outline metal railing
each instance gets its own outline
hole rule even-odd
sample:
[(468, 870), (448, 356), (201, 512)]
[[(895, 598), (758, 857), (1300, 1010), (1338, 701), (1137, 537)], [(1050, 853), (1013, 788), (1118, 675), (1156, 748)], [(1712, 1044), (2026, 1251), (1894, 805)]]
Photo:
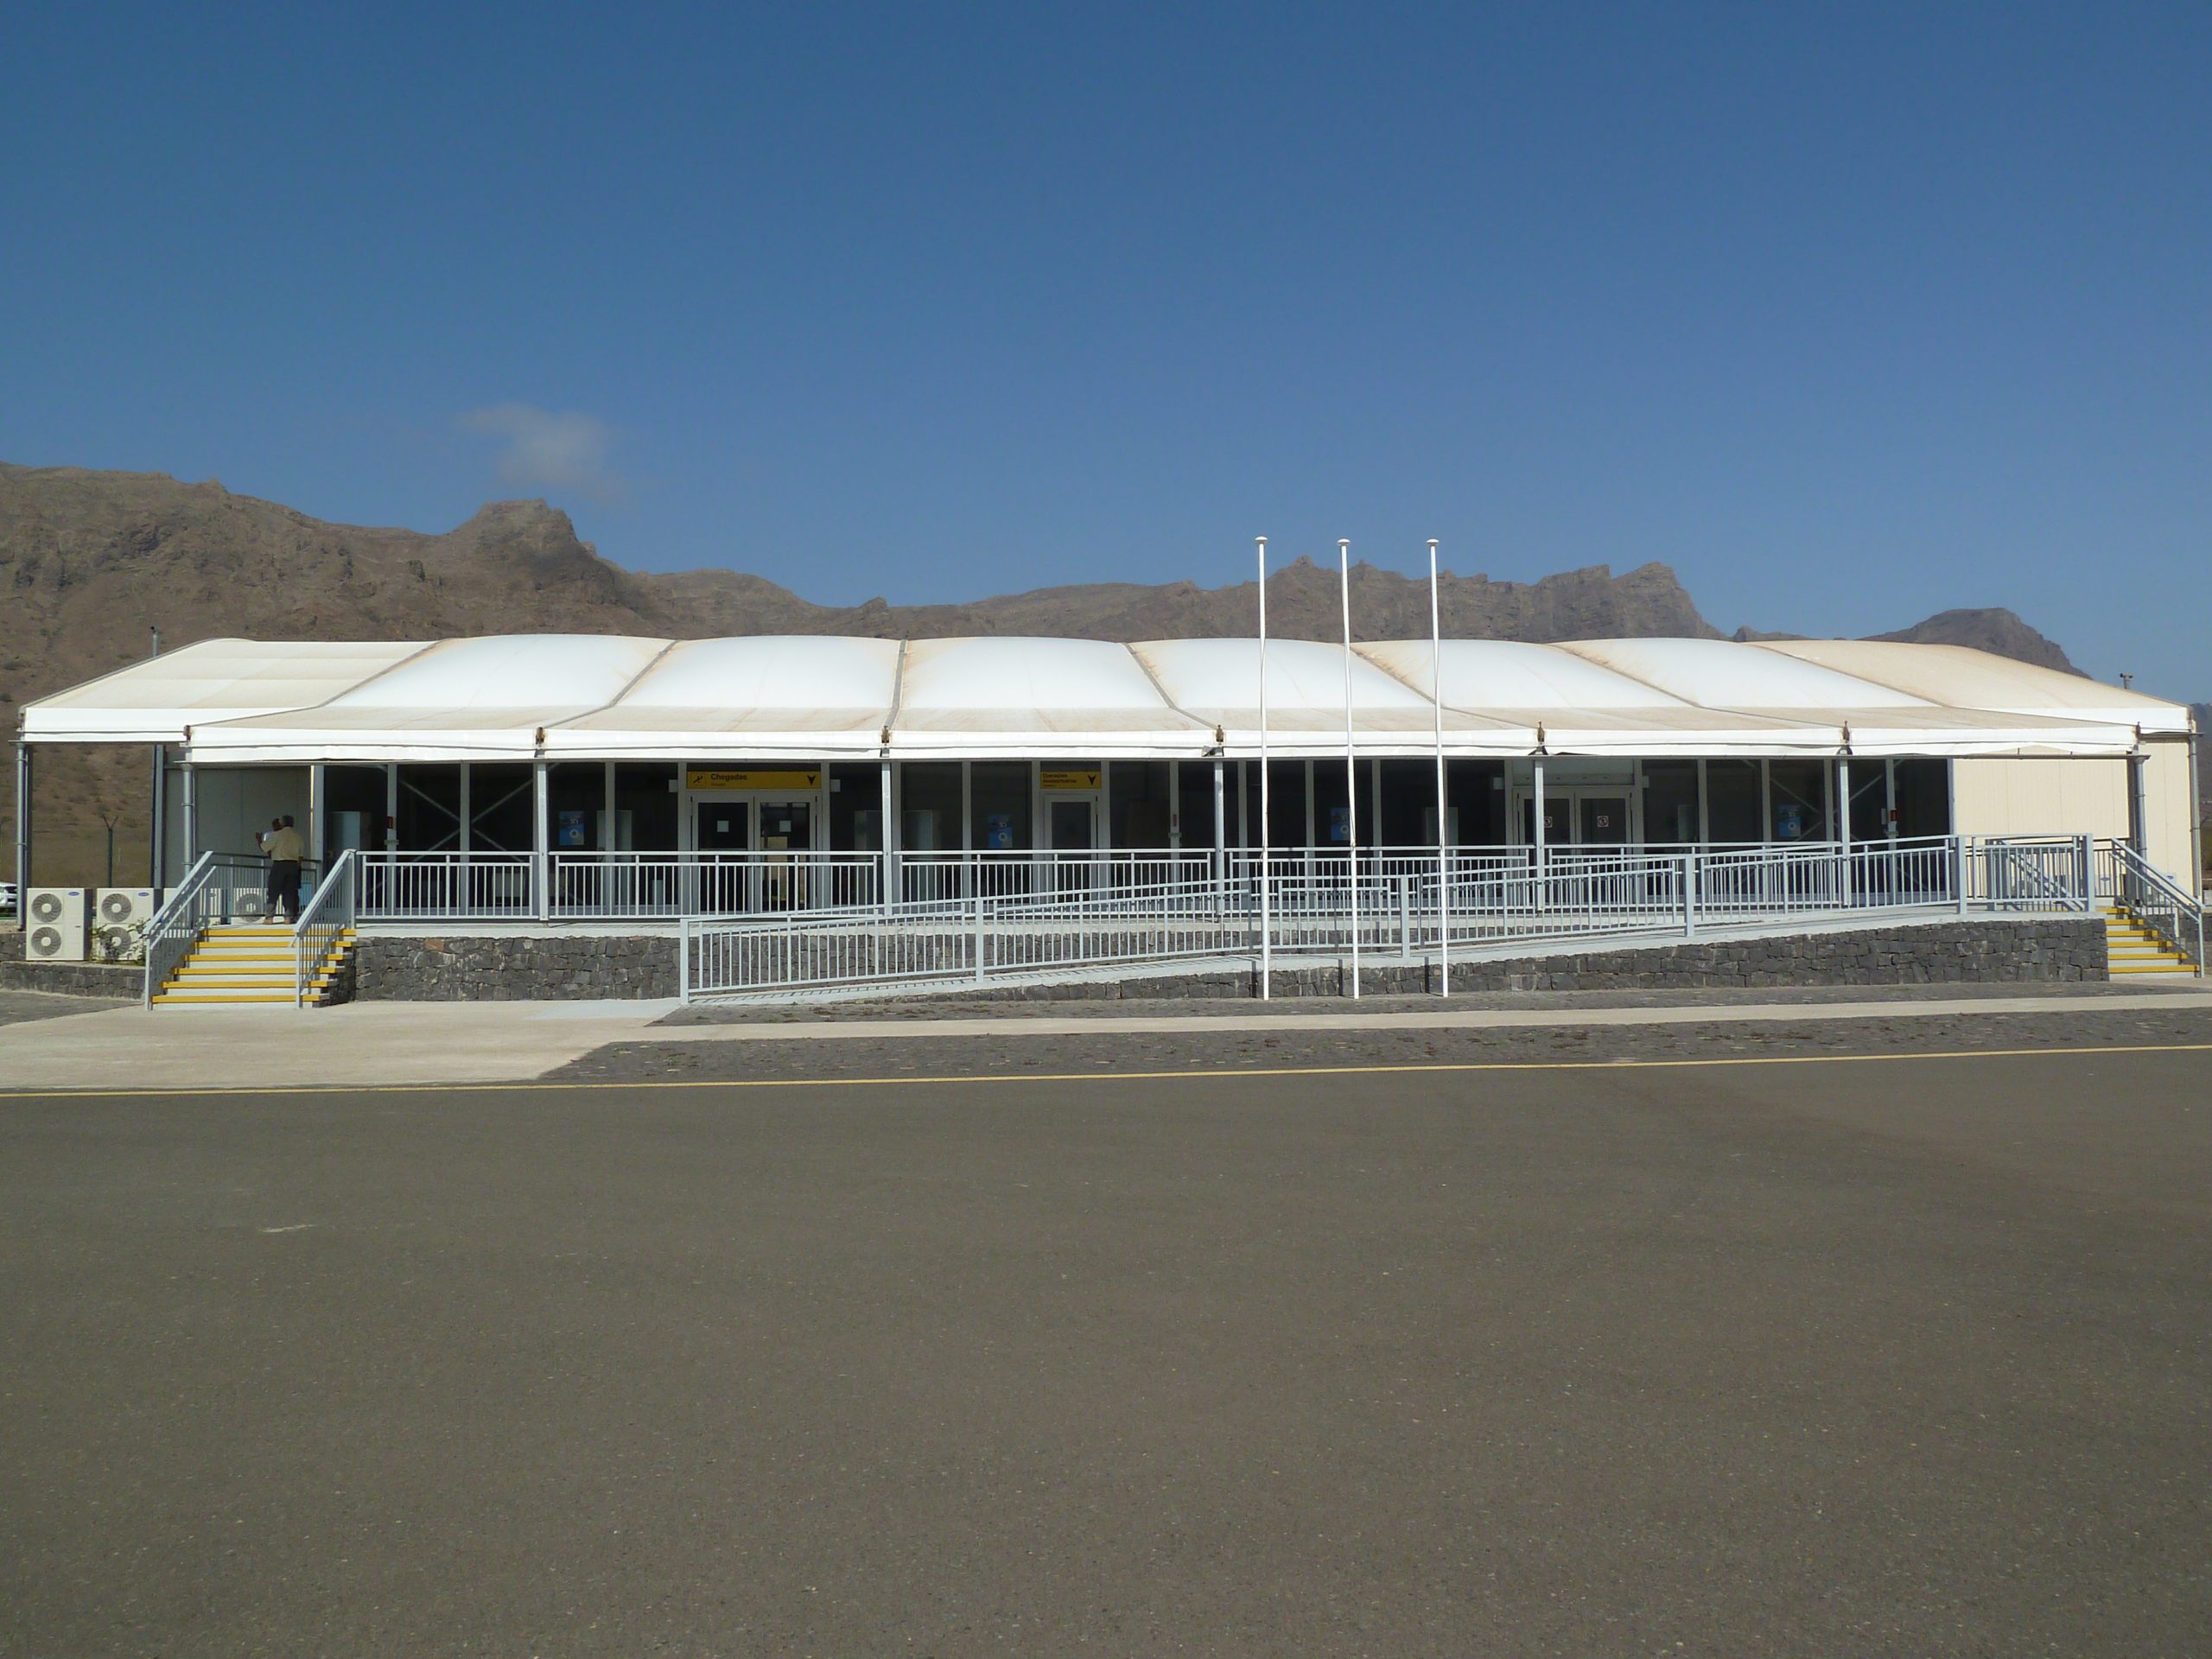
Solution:
[(342, 933), (356, 923), (358, 888), (353, 867), (358, 854), (349, 849), (344, 850), (304, 906), (293, 931), (296, 1005), (304, 1006), (311, 985)]
[[(162, 906), (144, 930), (145, 964), (143, 998), (146, 1004), (182, 963), (207, 927), (235, 921), (260, 921), (272, 913), (267, 893), (270, 865), (266, 857), (209, 853), (201, 855), (179, 884), (169, 891)], [(302, 883), (321, 867), (312, 861), (302, 863)]]
[(2110, 900), (2183, 958), (2200, 978), (2206, 973), (2205, 915), (2203, 903), (2147, 861), (2131, 842), (2115, 840), (2099, 842), (2096, 851), (2095, 886), (2097, 897)]
[(357, 913), (363, 918), (431, 920), (525, 920), (538, 915), (535, 857), (531, 854), (369, 851), (358, 854)]
[[(2086, 912), (2093, 906), (2092, 845), (2086, 838), (1991, 841), (1948, 836), (1847, 846), (1833, 843), (1719, 849), (1458, 849), (1441, 865), (1434, 850), (1290, 851), (1265, 859), (1267, 943), (1286, 957), (1349, 951), (1408, 960), (1439, 945), (1446, 915), (1454, 950), (1605, 937), (1691, 938), (1700, 926), (1853, 917), (1870, 912)], [(1010, 892), (988, 890), (1006, 875), (969, 860), (960, 886), (932, 877), (911, 888), (897, 873), (888, 887), (913, 897), (770, 917), (684, 917), (680, 929), (684, 995), (933, 980), (970, 979), (1257, 952), (1261, 944), (1261, 856), (1237, 851), (1219, 861), (1200, 854), (1032, 861), (1050, 874)]]
[(179, 884), (173, 887), (143, 932), (145, 954), (143, 1002), (149, 1007), (155, 993), (189, 956), (207, 925), (202, 916), (208, 893), (215, 879), (219, 855), (202, 854)]
[(2092, 866), (2095, 843), (2091, 837), (1993, 837), (1975, 842), (1968, 860), (1967, 897), (1992, 909), (2015, 912), (2035, 911), (2088, 912), (2095, 906)]
[(2174, 883), (2085, 837), (1936, 837), (1869, 842), (1675, 847), (1458, 848), (1440, 864), (1436, 849), (1146, 849), (1102, 851), (745, 852), (360, 854), (349, 868), (360, 920), (677, 920), (687, 994), (990, 976), (1255, 951), (1260, 946), (1260, 886), (1268, 884), (1268, 945), (1287, 956), (1349, 950), (1407, 958), (1437, 948), (1447, 913), (1452, 950), (1612, 936), (1693, 937), (1699, 927), (1920, 910), (2086, 913), (2114, 887), (2126, 887), (2185, 953), (2200, 953), (2201, 913)]

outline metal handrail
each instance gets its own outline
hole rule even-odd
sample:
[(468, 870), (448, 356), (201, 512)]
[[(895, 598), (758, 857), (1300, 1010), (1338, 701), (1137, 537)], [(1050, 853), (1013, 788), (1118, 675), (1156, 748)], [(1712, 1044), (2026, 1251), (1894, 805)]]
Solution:
[(340, 855), (302, 910), (293, 931), (296, 1006), (305, 1006), (308, 987), (341, 932), (353, 925), (357, 916), (358, 887), (354, 876), (355, 850), (347, 848)]
[[(240, 895), (265, 893), (270, 864), (264, 856), (209, 852), (200, 855), (180, 884), (173, 888), (145, 931), (146, 965), (143, 999), (147, 1005), (210, 925), (232, 920), (239, 912), (264, 918), (267, 909), (257, 903), (250, 908), (240, 902)], [(315, 861), (301, 861), (303, 878), (321, 868)]]
[(2086, 840), (2080, 837), (1990, 837), (1979, 842), (1981, 856), (1977, 862), (1984, 881), (1983, 899), (1993, 908), (2088, 911), (2094, 904)]
[(204, 852), (177, 886), (172, 888), (144, 930), (145, 960), (142, 1004), (149, 1007), (155, 993), (190, 952), (206, 925), (201, 914), (202, 899), (212, 883), (218, 855)]
[(2099, 842), (2101, 876), (2109, 871), (2109, 879), (2100, 882), (2101, 890), (2109, 887), (2109, 895), (2138, 921), (2189, 963), (2197, 977), (2205, 976), (2204, 907), (2199, 899), (2147, 861), (2131, 842), (2114, 839)]

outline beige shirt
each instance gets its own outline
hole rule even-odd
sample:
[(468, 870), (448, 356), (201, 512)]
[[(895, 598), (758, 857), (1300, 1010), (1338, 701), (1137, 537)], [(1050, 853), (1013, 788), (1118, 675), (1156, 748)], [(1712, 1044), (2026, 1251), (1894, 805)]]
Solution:
[(296, 829), (287, 826), (271, 833), (266, 842), (267, 855), (272, 861), (301, 861), (304, 855), (304, 840)]

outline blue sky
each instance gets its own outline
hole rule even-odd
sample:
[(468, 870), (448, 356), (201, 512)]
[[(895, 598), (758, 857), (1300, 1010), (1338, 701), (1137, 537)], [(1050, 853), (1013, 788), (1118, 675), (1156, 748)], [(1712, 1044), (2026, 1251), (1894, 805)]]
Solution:
[(207, 475), (328, 518), (444, 530), (492, 497), (545, 494), (626, 565), (747, 568), (823, 601), (947, 600), (1081, 579), (1236, 581), (1260, 531), (1287, 556), (1352, 537), (1356, 556), (1410, 569), (1435, 535), (1452, 569), (1522, 579), (1589, 563), (1671, 563), (1716, 624), (1868, 632), (1955, 605), (2010, 604), (2090, 667), (2177, 695), (2212, 696), (2212, 7), (1033, 7), (21, 9), (0, 73), (0, 458)]

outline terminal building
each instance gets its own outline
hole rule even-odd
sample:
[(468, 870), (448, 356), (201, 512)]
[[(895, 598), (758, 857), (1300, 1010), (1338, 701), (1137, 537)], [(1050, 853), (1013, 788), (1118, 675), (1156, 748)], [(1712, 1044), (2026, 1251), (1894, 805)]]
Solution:
[[(772, 636), (683, 640), (521, 634), (404, 644), (206, 640), (28, 705), (22, 715), (18, 837), (36, 821), (38, 756), (54, 745), (150, 745), (161, 756), (156, 886), (175, 885), (205, 856), (249, 860), (272, 816), (294, 814), (321, 868), (353, 870), (355, 921), (599, 922), (846, 907), (1001, 890), (1048, 868), (1248, 871), (1264, 844), (1268, 868), (1319, 869), (1450, 849), (1555, 862), (1665, 851), (1883, 847), (1940, 839), (2079, 838), (2120, 843), (2194, 897), (2202, 870), (2190, 714), (2185, 706), (1961, 647), (1867, 641), (1622, 639), (1539, 645), (1479, 639), (1340, 644), (1269, 639), (1230, 639), (1117, 642), (999, 637), (916, 640)], [(38, 880), (24, 840), (17, 857), (27, 888)]]

